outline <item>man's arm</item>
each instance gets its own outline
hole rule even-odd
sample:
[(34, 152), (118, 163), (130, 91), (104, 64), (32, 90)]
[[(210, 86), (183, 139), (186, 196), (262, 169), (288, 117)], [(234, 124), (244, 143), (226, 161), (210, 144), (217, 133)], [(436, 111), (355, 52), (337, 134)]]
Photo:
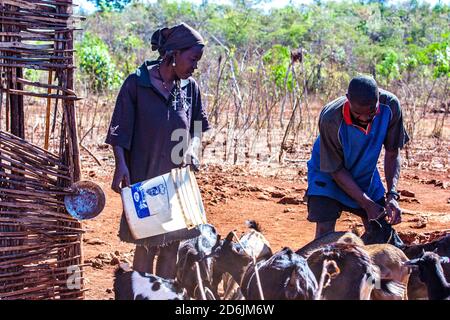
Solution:
[(384, 168), (387, 188), (387, 197), (386, 210), (391, 224), (395, 225), (401, 222), (401, 210), (396, 200), (396, 193), (398, 180), (399, 180), (401, 164), (401, 158), (400, 153), (398, 148), (392, 150), (385, 150)]
[(362, 207), (367, 213), (369, 220), (373, 220), (377, 218), (384, 213), (384, 208), (376, 203), (366, 195), (356, 183), (346, 168), (342, 168), (337, 171), (332, 173), (331, 174), (333, 178), (341, 189), (344, 191)]

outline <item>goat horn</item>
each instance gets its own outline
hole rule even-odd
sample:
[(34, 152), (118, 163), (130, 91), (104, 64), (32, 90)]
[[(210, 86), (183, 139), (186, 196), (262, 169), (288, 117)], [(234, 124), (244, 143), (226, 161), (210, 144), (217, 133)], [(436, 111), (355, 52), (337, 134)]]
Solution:
[(229, 232), (229, 233), (226, 238), (225, 241), (227, 241), (232, 242), (234, 235), (234, 233), (233, 232)]

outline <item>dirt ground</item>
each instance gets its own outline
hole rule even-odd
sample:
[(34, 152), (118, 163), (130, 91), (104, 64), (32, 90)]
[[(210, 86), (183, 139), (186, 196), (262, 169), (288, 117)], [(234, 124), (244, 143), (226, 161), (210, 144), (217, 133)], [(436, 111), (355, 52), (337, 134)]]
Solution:
[[(254, 219), (259, 222), (274, 251), (286, 246), (297, 249), (313, 239), (314, 225), (306, 220), (306, 204), (302, 201), (306, 186), (305, 163), (301, 165), (267, 166), (251, 165), (243, 166), (207, 165), (197, 176), (207, 214), (208, 222), (213, 224), (224, 237), (230, 230), (246, 231), (245, 220)], [(84, 170), (84, 178), (98, 183), (104, 190), (107, 200), (105, 210), (97, 217), (84, 223), (85, 232), (84, 241), (84, 261), (92, 265), (85, 268), (84, 274), (87, 288), (86, 299), (113, 299), (112, 284), (114, 270), (119, 262), (132, 262), (134, 246), (119, 241), (117, 234), (122, 208), (120, 196), (110, 189), (113, 164), (111, 156), (106, 156), (102, 167)], [(404, 190), (401, 205), (404, 210), (403, 222), (396, 227), (405, 242), (425, 242), (450, 231), (450, 168), (438, 166), (435, 170), (423, 169), (403, 169), (398, 189)], [(360, 233), (363, 229), (358, 218), (347, 213), (343, 213), (337, 224), (337, 230), (353, 230)]]

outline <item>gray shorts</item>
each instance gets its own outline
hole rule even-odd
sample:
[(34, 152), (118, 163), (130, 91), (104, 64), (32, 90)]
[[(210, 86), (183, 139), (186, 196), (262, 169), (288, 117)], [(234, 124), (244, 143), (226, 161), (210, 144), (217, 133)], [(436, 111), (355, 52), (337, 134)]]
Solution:
[[(349, 207), (332, 198), (324, 196), (315, 196), (313, 195), (308, 197), (307, 205), (308, 209), (308, 215), (307, 219), (311, 222), (323, 222), (336, 221), (341, 215), (342, 211), (350, 212), (362, 218), (367, 218), (367, 214), (364, 209), (361, 208), (357, 209)], [(385, 205), (385, 201), (384, 197), (375, 202), (384, 207)]]

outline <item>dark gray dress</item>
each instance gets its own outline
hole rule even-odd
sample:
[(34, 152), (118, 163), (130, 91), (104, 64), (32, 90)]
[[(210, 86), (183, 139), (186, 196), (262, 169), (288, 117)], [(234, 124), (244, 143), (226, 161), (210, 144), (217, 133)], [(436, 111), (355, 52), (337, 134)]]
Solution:
[[(185, 103), (173, 103), (174, 98), (170, 96), (169, 101), (152, 85), (147, 67), (157, 63), (147, 61), (125, 80), (118, 95), (107, 137), (105, 142), (113, 146), (120, 146), (124, 148), (126, 160), (130, 174), (131, 185), (169, 172), (174, 168), (179, 167), (179, 163), (172, 163), (171, 154), (174, 147), (182, 141), (188, 141), (189, 133), (192, 134), (194, 129), (194, 120), (201, 124), (201, 128), (203, 132), (210, 128), (205, 111), (202, 104), (199, 87), (193, 78), (187, 79), (181, 87), (182, 100), (178, 94), (177, 100)], [(122, 241), (149, 246), (163, 245), (173, 241), (192, 238), (199, 234), (197, 229), (186, 229), (138, 240), (134, 239), (130, 231), (124, 214), (122, 214), (119, 236)], [(172, 133), (177, 129), (183, 129), (184, 140), (171, 141)]]

